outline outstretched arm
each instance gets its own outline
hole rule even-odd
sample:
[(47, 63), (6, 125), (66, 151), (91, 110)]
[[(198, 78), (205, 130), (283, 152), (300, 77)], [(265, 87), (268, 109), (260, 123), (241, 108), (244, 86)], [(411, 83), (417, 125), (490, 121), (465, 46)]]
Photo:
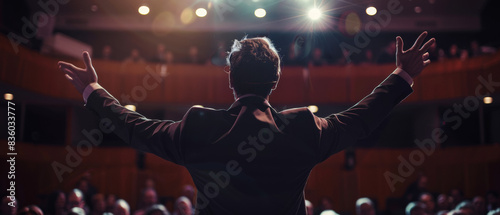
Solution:
[(83, 96), (86, 103), (87, 108), (97, 113), (101, 118), (110, 120), (113, 123), (108, 127), (112, 128), (114, 133), (134, 148), (147, 152), (153, 153), (167, 160), (180, 164), (184, 161), (179, 144), (180, 128), (180, 122), (176, 122), (168, 120), (159, 120), (149, 119), (138, 113), (124, 108), (117, 100), (98, 84), (98, 80), (97, 75), (93, 66), (88, 52), (83, 52), (83, 59), (86, 68), (79, 68), (70, 63), (59, 61), (59, 69), (64, 72), (66, 77)]
[(320, 152), (325, 153), (321, 157), (321, 161), (327, 158), (331, 155), (348, 147), (353, 145), (359, 139), (368, 136), (386, 117), (391, 112), (393, 108), (409, 95), (412, 91), (411, 86), (413, 82), (413, 78), (419, 75), (422, 71), (430, 62), (427, 50), (435, 41), (434, 37), (428, 41), (422, 46), (424, 40), (428, 32), (423, 32), (418, 38), (410, 49), (403, 51), (403, 41), (401, 37), (396, 38), (397, 45), (396, 56), (396, 70), (367, 96), (347, 110), (337, 114), (333, 114), (325, 118), (316, 118), (318, 124), (321, 129), (321, 133)]

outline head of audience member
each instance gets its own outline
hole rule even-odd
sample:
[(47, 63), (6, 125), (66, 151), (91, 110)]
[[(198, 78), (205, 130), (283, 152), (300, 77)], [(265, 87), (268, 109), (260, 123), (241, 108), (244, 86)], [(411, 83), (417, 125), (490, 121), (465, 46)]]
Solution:
[(405, 215), (426, 215), (425, 210), (426, 205), (420, 202), (411, 202), (406, 206), (405, 211)]
[(115, 208), (115, 206), (117, 199), (116, 201), (116, 196), (113, 194), (108, 194), (106, 197), (106, 212), (113, 212)]
[(174, 53), (171, 51), (167, 51), (165, 55), (165, 62), (168, 64), (173, 64), (175, 60), (175, 58)]
[(199, 54), (198, 47), (196, 46), (191, 46), (189, 49), (189, 53), (190, 63), (198, 63), (199, 59)]
[(254, 94), (262, 97), (267, 98), (276, 87), (279, 80), (281, 71), (280, 66), (280, 58), (274, 46), (268, 38), (264, 37), (258, 37), (256, 38), (245, 38), (239, 41), (235, 40), (228, 57), (227, 58), (227, 64), (229, 67), (229, 77), (230, 87), (233, 91), (235, 98), (246, 94)]
[(18, 199), (11, 199), (11, 197), (7, 196), (6, 196), (2, 198), (2, 202), (1, 211), (0, 211), (2, 215), (16, 215), (17, 211), (17, 205), (18, 207), (17, 200)]
[(417, 180), (417, 185), (419, 189), (425, 191), (427, 189), (428, 181), (428, 177), (422, 174), (422, 175), (419, 176)]
[(64, 213), (66, 202), (66, 195), (61, 191), (55, 191), (48, 196), (47, 204), (45, 208), (47, 214), (56, 215), (60, 215)]
[(98, 214), (100, 215), (106, 211), (106, 204), (104, 195), (99, 193), (92, 196), (92, 214)]
[(130, 207), (128, 203), (126, 201), (122, 199), (117, 199), (114, 206), (114, 210), (112, 211), (113, 215), (130, 215)]
[(471, 201), (465, 200), (461, 202), (455, 207), (455, 211), (457, 211), (461, 214), (468, 215), (473, 215), (475, 214), (474, 207)]
[(499, 201), (499, 196), (497, 192), (493, 191), (488, 191), (486, 194), (486, 200), (487, 210), (494, 210), (498, 208), (500, 208)]
[(450, 196), (452, 200), (451, 202), (451, 206), (452, 208), (457, 206), (459, 203), (463, 201), (463, 192), (457, 188), (455, 188), (450, 191)]
[(180, 215), (191, 215), (192, 213), (192, 209), (193, 209), (191, 201), (187, 197), (183, 196), (180, 196), (176, 201), (176, 208)]
[(452, 44), (449, 49), (449, 57), (451, 58), (455, 58), (459, 57), (459, 52), (458, 45), (454, 44)]
[[(166, 208), (166, 207), (160, 204), (154, 204), (146, 210), (145, 215), (168, 215), (170, 214)], [(189, 215), (191, 215), (190, 213)]]
[(359, 198), (356, 202), (356, 214), (359, 215), (375, 215), (375, 211), (373, 202), (368, 198), (364, 197), (363, 198)]
[(110, 60), (111, 59), (112, 49), (110, 45), (105, 45), (102, 50), (102, 58), (108, 60)]
[(31, 205), (22, 208), (18, 211), (17, 215), (44, 215), (43, 211), (37, 206), (35, 205)]
[(365, 59), (364, 59), (366, 63), (373, 63), (374, 61), (374, 55), (372, 50), (371, 49), (367, 49), (364, 53), (365, 57)]
[(194, 202), (194, 198), (195, 190), (193, 186), (191, 185), (184, 185), (182, 189), (182, 193), (181, 196), (185, 196), (186, 197), (192, 202)]
[(314, 207), (312, 203), (309, 200), (305, 200), (306, 215), (313, 215), (314, 211)]
[(446, 211), (450, 210), (450, 197), (447, 195), (443, 193), (444, 194), (440, 194), (437, 199), (437, 210), (439, 211), (446, 210)]
[(426, 208), (425, 207), (425, 212), (428, 214), (433, 214), (435, 210), (435, 203), (434, 198), (430, 193), (424, 192), (426, 193), (422, 193), (419, 198), (419, 201), (425, 204)]
[(164, 54), (165, 52), (165, 45), (161, 43), (157, 45), (157, 53), (159, 56)]
[(142, 200), (144, 208), (148, 208), (156, 204), (157, 202), (157, 194), (155, 190), (156, 189), (149, 188), (145, 188), (142, 193)]
[(78, 207), (74, 207), (72, 208), (68, 211), (67, 215), (86, 215), (86, 214), (83, 208)]
[(485, 215), (487, 213), (486, 206), (485, 198), (481, 196), (477, 196), (473, 198), (472, 203), (474, 207), (474, 212), (475, 210), (476, 215)]
[(82, 208), (82, 210), (85, 205), (84, 196), (82, 192), (78, 189), (74, 188), (76, 189), (71, 190), (67, 195), (66, 207), (68, 211), (75, 207)]

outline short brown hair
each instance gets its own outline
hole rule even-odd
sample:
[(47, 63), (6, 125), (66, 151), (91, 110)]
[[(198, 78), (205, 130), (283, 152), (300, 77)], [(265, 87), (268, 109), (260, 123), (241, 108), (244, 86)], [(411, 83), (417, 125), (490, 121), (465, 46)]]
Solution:
[(280, 58), (277, 51), (271, 41), (266, 37), (257, 37), (255, 38), (245, 38), (239, 41), (235, 40), (231, 48), (231, 50), (227, 58), (227, 64), (230, 69), (230, 80), (234, 89), (237, 94), (256, 94), (262, 96), (266, 96), (270, 94), (272, 88), (278, 81), (280, 71)]

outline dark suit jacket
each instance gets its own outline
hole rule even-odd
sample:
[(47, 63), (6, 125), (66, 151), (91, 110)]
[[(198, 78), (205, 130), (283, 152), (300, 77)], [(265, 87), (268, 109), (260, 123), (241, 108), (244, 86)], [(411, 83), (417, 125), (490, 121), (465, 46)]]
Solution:
[(336, 153), (355, 143), (357, 139), (365, 137), (387, 116), (392, 109), (413, 91), (406, 81), (397, 75), (391, 75), (375, 88), (373, 92), (348, 110), (322, 118), (316, 116), (306, 108), (299, 108), (276, 112), (265, 99), (257, 96), (250, 96), (237, 100), (228, 110), (218, 110), (207, 108), (191, 108), (180, 121), (150, 119), (122, 107), (116, 99), (103, 89), (95, 90), (88, 98), (87, 107), (96, 112), (102, 118), (110, 118), (115, 126), (114, 132), (133, 147), (143, 151), (152, 153), (164, 159), (186, 167), (190, 173), (197, 188), (197, 209), (200, 214), (305, 214), (304, 189), (310, 172), (314, 166)]

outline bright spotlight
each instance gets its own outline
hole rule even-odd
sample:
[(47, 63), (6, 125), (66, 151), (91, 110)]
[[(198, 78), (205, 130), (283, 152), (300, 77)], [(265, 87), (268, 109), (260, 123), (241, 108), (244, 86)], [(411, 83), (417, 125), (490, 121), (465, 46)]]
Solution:
[(373, 16), (376, 15), (377, 11), (377, 9), (373, 6), (368, 7), (366, 8), (366, 12), (369, 16)]
[(262, 8), (257, 8), (259, 9), (256, 9), (254, 13), (256, 17), (261, 18), (265, 17), (266, 15), (266, 10)]
[(144, 5), (143, 5), (139, 7), (138, 10), (139, 14), (144, 15), (145, 15), (149, 14), (150, 10), (148, 6)]
[(319, 109), (316, 105), (311, 105), (307, 107), (312, 113), (316, 113)]
[(14, 100), (13, 99), (13, 94), (9, 93), (5, 93), (4, 95), (4, 99), (8, 101)]
[(309, 10), (308, 14), (309, 18), (313, 20), (317, 20), (321, 17), (322, 13), (318, 8), (314, 8), (310, 10)]
[(198, 8), (195, 12), (195, 14), (199, 17), (205, 17), (207, 14), (207, 10), (204, 8)]
[(491, 104), (493, 100), (492, 97), (484, 97), (483, 100), (484, 104)]
[(129, 110), (132, 111), (136, 111), (136, 106), (134, 105), (125, 105), (124, 107)]

